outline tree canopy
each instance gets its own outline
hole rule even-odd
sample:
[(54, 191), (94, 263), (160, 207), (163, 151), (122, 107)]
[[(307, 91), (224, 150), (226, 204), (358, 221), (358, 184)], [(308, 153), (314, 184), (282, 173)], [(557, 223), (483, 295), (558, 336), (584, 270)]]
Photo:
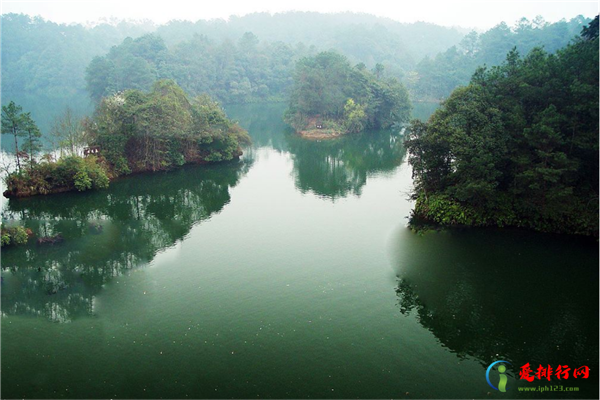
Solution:
[(322, 119), (324, 125), (337, 123), (343, 125), (343, 130), (353, 132), (361, 131), (365, 128), (385, 128), (408, 120), (411, 107), (407, 91), (397, 79), (378, 77), (382, 72), (383, 66), (376, 67), (373, 72), (368, 71), (362, 63), (353, 68), (346, 57), (334, 52), (322, 52), (313, 57), (306, 57), (297, 62), (294, 77), (294, 85), (291, 92), (290, 106), (286, 114), (286, 120), (298, 130), (302, 130), (316, 118)]
[[(133, 172), (166, 170), (188, 163), (205, 163), (231, 160), (242, 155), (241, 144), (249, 142), (249, 136), (240, 126), (228, 119), (221, 107), (206, 95), (190, 99), (175, 82), (168, 80), (156, 81), (150, 93), (132, 89), (102, 99), (98, 105), (93, 117), (80, 122), (73, 122), (68, 111), (57, 122), (57, 131), (63, 132), (61, 144), (70, 155), (53, 162), (52, 157), (43, 157), (40, 163), (35, 162), (35, 151), (39, 149), (38, 144), (39, 131), (31, 119), (29, 113), (22, 114), (20, 107), (11, 102), (3, 108), (3, 133), (16, 132), (15, 141), (20, 135), (26, 138), (24, 148), (29, 152), (30, 168), (9, 173), (6, 178), (7, 188), (5, 195), (19, 197), (73, 190), (81, 191), (106, 188), (110, 179)], [(74, 148), (87, 143), (94, 152), (83, 158), (78, 155)], [(15, 120), (16, 128), (8, 123)], [(85, 136), (78, 135), (85, 130)]]
[(415, 181), (415, 195), (418, 199), (415, 215), (445, 223), (490, 224), (525, 226), (541, 230), (598, 235), (598, 73), (598, 33), (597, 22), (584, 30), (582, 36), (552, 55), (537, 47), (524, 58), (514, 49), (509, 52), (504, 63), (492, 68), (479, 67), (468, 86), (457, 89), (427, 123), (413, 121), (407, 143)]
[(136, 89), (131, 89), (105, 98), (100, 102), (92, 119), (87, 122), (91, 144), (100, 146), (102, 153), (119, 174), (132, 171), (159, 170), (181, 165), (190, 162), (209, 162), (230, 160), (241, 154), (240, 144), (250, 140), (245, 131), (238, 125), (229, 120), (221, 107), (207, 96), (200, 96), (190, 100), (181, 87), (171, 80), (160, 80), (155, 83), (151, 91), (146, 93)]
[(581, 30), (590, 20), (580, 16), (568, 21), (563, 20), (553, 23), (549, 23), (539, 16), (532, 20), (522, 18), (511, 27), (504, 22), (483, 33), (471, 32), (465, 36), (459, 43), (434, 56), (428, 56), (422, 59), (406, 77), (406, 83), (413, 97), (428, 100), (436, 100), (448, 97), (454, 88), (468, 84), (470, 78), (479, 65), (497, 65), (501, 63), (505, 54), (515, 47), (521, 54), (526, 54), (535, 47), (542, 47), (548, 52), (553, 53), (567, 45)]

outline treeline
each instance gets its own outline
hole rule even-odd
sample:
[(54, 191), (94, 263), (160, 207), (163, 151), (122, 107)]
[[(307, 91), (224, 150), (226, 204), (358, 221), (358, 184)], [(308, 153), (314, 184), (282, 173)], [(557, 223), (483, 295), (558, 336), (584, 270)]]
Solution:
[(33, 117), (44, 134), (49, 132), (54, 118), (68, 106), (72, 108), (75, 114), (81, 115), (93, 111), (86, 88), (85, 77), (85, 69), (94, 56), (105, 54), (115, 45), (127, 38), (140, 36), (154, 29), (154, 25), (147, 22), (107, 21), (88, 28), (79, 24), (59, 24), (37, 17), (10, 13), (1, 15), (1, 45), (2, 105), (6, 105), (9, 99), (31, 111)]
[[(189, 99), (180, 87), (172, 81), (162, 80), (155, 83), (151, 92), (147, 93), (133, 89), (101, 99), (92, 118), (87, 118), (78, 125), (81, 133), (85, 132), (85, 143), (89, 145), (86, 158), (81, 157), (72, 150), (55, 162), (49, 154), (40, 160), (32, 156), (25, 168), (20, 165), (20, 153), (16, 155), (17, 169), (7, 175), (5, 197), (20, 197), (76, 190), (102, 189), (108, 187), (110, 179), (136, 172), (166, 170), (188, 163), (205, 163), (231, 160), (241, 155), (241, 144), (250, 141), (247, 133), (235, 123), (229, 120), (219, 105), (206, 96)], [(25, 121), (28, 114), (20, 112), (14, 113), (15, 106), (13, 102), (2, 108), (3, 133), (12, 134), (16, 140), (26, 134), (26, 126), (12, 130), (4, 129), (10, 115), (17, 124)], [(68, 151), (71, 143), (67, 141), (61, 145)]]
[[(515, 45), (523, 53), (540, 44), (550, 51), (563, 47), (587, 20), (582, 17), (549, 25), (539, 18), (531, 22), (524, 20), (511, 29), (504, 23), (485, 33), (465, 35), (468, 31), (423, 23), (407, 24), (365, 14), (326, 14), (298, 12), (271, 15), (263, 13), (212, 21), (174, 21), (158, 26), (148, 22), (111, 21), (92, 26), (58, 24), (35, 17), (13, 14), (2, 15), (2, 98), (12, 100), (30, 110), (44, 136), (51, 130), (54, 118), (69, 105), (74, 115), (83, 116), (94, 111), (90, 95), (96, 100), (126, 89), (149, 90), (157, 79), (173, 79), (191, 96), (207, 93), (222, 103), (238, 103), (286, 100), (293, 81), (294, 63), (301, 58), (333, 49), (346, 56), (352, 64), (364, 63), (368, 70), (383, 64), (385, 76), (399, 78), (406, 84), (413, 98), (435, 100), (447, 96), (457, 85), (466, 84), (477, 65), (498, 63), (497, 54), (504, 54)], [(15, 150), (8, 141), (1, 146)]]
[(205, 36), (199, 35), (168, 48), (162, 38), (154, 34), (145, 35), (136, 39), (127, 38), (121, 45), (113, 47), (107, 55), (94, 58), (87, 69), (86, 78), (88, 91), (95, 101), (123, 90), (130, 89), (148, 90), (156, 80), (168, 78), (176, 81), (189, 94), (193, 96), (206, 93), (224, 103), (243, 103), (257, 101), (283, 101), (292, 82), (292, 74), (295, 60), (314, 51), (302, 45), (292, 46), (281, 42), (271, 43), (260, 43), (254, 34), (247, 32), (235, 43), (228, 40), (218, 43)]
[(289, 109), (286, 111), (285, 120), (298, 131), (317, 129), (330, 130), (334, 133), (359, 132), (367, 128), (377, 129), (384, 128), (407, 121), (410, 115), (411, 106), (407, 91), (396, 78), (383, 78), (384, 66), (378, 63), (370, 72), (362, 62), (353, 68), (345, 56), (332, 52), (322, 52), (313, 57), (306, 57), (297, 62), (294, 77), (294, 85), (291, 92)]
[(555, 23), (548, 23), (538, 16), (533, 21), (523, 18), (512, 27), (503, 22), (483, 33), (472, 32), (466, 35), (459, 43), (438, 54), (434, 57), (428, 56), (422, 59), (406, 77), (405, 81), (414, 98), (429, 100), (436, 100), (448, 97), (456, 87), (468, 84), (471, 77), (479, 65), (499, 65), (505, 56), (515, 46), (519, 52), (526, 54), (535, 47), (542, 47), (548, 52), (553, 53), (559, 49), (565, 47), (581, 30), (591, 20), (579, 16), (568, 21), (562, 20)]
[(354, 62), (364, 62), (371, 67), (376, 63), (396, 63), (413, 64), (427, 55), (434, 55), (458, 43), (469, 30), (458, 28), (450, 28), (423, 22), (403, 23), (386, 18), (362, 13), (325, 13), (296, 11), (275, 14), (263, 13), (254, 13), (239, 17), (231, 15), (228, 20), (171, 21), (156, 28), (155, 34), (163, 37), (168, 46), (191, 39), (195, 34), (207, 36), (218, 42), (225, 40), (236, 41), (247, 32), (252, 32), (263, 41), (272, 42), (281, 42), (292, 45), (300, 43), (308, 47), (315, 46), (320, 50), (337, 49), (341, 51)]
[(413, 121), (407, 143), (414, 176), (416, 205), (413, 217), (445, 224), (516, 226), (551, 232), (598, 235), (598, 187), (599, 175), (598, 153), (599, 87), (598, 16), (571, 44), (553, 54), (536, 47), (524, 58), (515, 50), (510, 51), (503, 65), (491, 68), (479, 67), (468, 86), (457, 89), (427, 123)]
[[(205, 34), (181, 35), (185, 39), (167, 46), (168, 41), (163, 39), (164, 29), (159, 29), (156, 34), (150, 34), (134, 39), (128, 38), (121, 44), (112, 48), (108, 54), (94, 58), (88, 67), (86, 74), (87, 88), (92, 98), (96, 100), (120, 90), (132, 88), (147, 90), (155, 80), (164, 78), (175, 79), (191, 96), (206, 92), (223, 103), (239, 103), (273, 101), (287, 101), (289, 94), (296, 62), (304, 57), (316, 55), (319, 50), (332, 48), (348, 57), (353, 63), (361, 63), (367, 67), (385, 66), (385, 76), (400, 78), (415, 65), (415, 59), (405, 47), (400, 37), (391, 33), (383, 27), (369, 27), (360, 25), (343, 28), (348, 30), (347, 34), (326, 36), (319, 44), (308, 45), (302, 42), (291, 43), (279, 40), (266, 42), (251, 32), (245, 32), (235, 41), (228, 38), (218, 41)], [(200, 21), (199, 25), (205, 29), (196, 29), (196, 24), (181, 22), (172, 24), (187, 26), (191, 32), (210, 32), (207, 26), (221, 27), (219, 24)], [(269, 37), (278, 37), (272, 33)], [(433, 25), (432, 31), (437, 32)]]
[(191, 95), (207, 93), (224, 103), (241, 103), (259, 101), (286, 100), (292, 81), (295, 61), (323, 50), (336, 49), (355, 63), (363, 62), (369, 69), (380, 63), (386, 66), (386, 74), (400, 78), (424, 56), (435, 54), (458, 42), (464, 34), (458, 30), (424, 23), (406, 24), (362, 14), (328, 14), (292, 12), (283, 14), (253, 14), (239, 18), (233, 17), (227, 22), (222, 20), (206, 21), (173, 21), (160, 27), (152, 34), (134, 39), (129, 38), (105, 55), (95, 58), (88, 68), (86, 77), (90, 95), (95, 99), (129, 88), (147, 89), (154, 80), (165, 78), (174, 79)]
[[(95, 82), (93, 95), (98, 99), (98, 93), (113, 94), (112, 90), (138, 89), (150, 90), (145, 77), (175, 79), (191, 96), (207, 92), (221, 102), (243, 102), (284, 98), (285, 88), (290, 86), (293, 67), (288, 64), (306, 55), (334, 48), (344, 53), (353, 63), (364, 62), (370, 69), (377, 63), (385, 64), (388, 74), (400, 77), (425, 55), (434, 55), (459, 42), (466, 32), (425, 23), (406, 24), (366, 14), (325, 14), (302, 12), (291, 12), (279, 14), (258, 13), (224, 20), (174, 21), (158, 26), (150, 22), (108, 21), (93, 26), (59, 24), (36, 17), (19, 14), (3, 14), (1, 18), (2, 40), (2, 98), (12, 100), (29, 110), (45, 135), (50, 130), (54, 117), (70, 106), (76, 115), (84, 115), (94, 110), (86, 88), (86, 69), (94, 57), (101, 56), (118, 65), (109, 68), (111, 76), (104, 87), (97, 86), (103, 79), (101, 72), (93, 74)], [(164, 40), (163, 46), (152, 47), (151, 40), (143, 41), (150, 47), (142, 50), (130, 42), (151, 32)], [(255, 49), (244, 47), (243, 38), (248, 31), (261, 40)], [(160, 61), (156, 59), (165, 55), (165, 46), (169, 57)], [(129, 81), (124, 73), (133, 75)], [(256, 50), (259, 54), (244, 54)], [(117, 44), (119, 49), (109, 52)]]

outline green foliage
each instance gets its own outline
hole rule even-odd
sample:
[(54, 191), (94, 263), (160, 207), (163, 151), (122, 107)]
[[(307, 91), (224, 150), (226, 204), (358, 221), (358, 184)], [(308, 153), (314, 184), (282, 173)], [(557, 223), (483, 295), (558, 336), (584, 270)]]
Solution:
[(23, 114), (23, 126), (25, 139), (22, 148), (28, 155), (29, 165), (32, 169), (35, 162), (35, 158), (38, 152), (42, 150), (41, 139), (40, 141), (42, 135), (41, 132), (31, 117), (30, 112)]
[(11, 240), (11, 238), (9, 234), (7, 232), (3, 231), (1, 235), (1, 246), (3, 247), (10, 244)]
[(353, 99), (349, 98), (344, 107), (344, 116), (345, 130), (349, 132), (359, 132), (363, 130), (365, 125), (367, 116), (366, 117), (365, 107), (359, 104), (356, 104)]
[(250, 32), (246, 32), (237, 44), (227, 40), (218, 44), (204, 36), (192, 36), (168, 48), (161, 37), (156, 35), (147, 35), (134, 39), (127, 39), (104, 56), (94, 58), (88, 67), (86, 73), (87, 88), (92, 98), (96, 101), (124, 90), (133, 89), (149, 91), (156, 80), (165, 79), (175, 79), (188, 94), (195, 96), (207, 93), (226, 103), (242, 103), (256, 101), (282, 100), (289, 87), (294, 60), (306, 51), (302, 49), (296, 50), (290, 45), (282, 43), (270, 43), (259, 46), (259, 39)]
[(289, 109), (285, 115), (285, 120), (297, 130), (314, 129), (311, 125), (321, 120), (325, 126), (332, 121), (341, 126), (343, 132), (357, 132), (367, 128), (386, 128), (407, 121), (411, 108), (407, 92), (403, 85), (393, 78), (385, 79), (377, 77), (383, 73), (383, 65), (376, 69), (376, 74), (368, 72), (361, 64), (353, 69), (345, 56), (332, 52), (322, 52), (313, 57), (304, 58), (297, 62)]
[[(20, 171), (21, 167), (21, 159), (24, 158), (29, 161), (29, 167), (32, 168), (35, 162), (35, 158), (37, 154), (42, 148), (40, 140), (41, 136), (41, 132), (32, 118), (30, 112), (24, 113), (21, 106), (16, 105), (12, 100), (8, 105), (2, 107), (2, 119), (1, 123), (2, 129), (2, 134), (9, 134), (13, 135), (15, 147), (15, 151), (17, 163), (17, 170)], [(21, 148), (23, 152), (19, 152), (19, 137), (24, 137), (25, 139)]]
[(79, 171), (74, 175), (73, 179), (75, 188), (79, 191), (84, 191), (92, 188), (92, 182), (88, 175), (86, 171)]
[(582, 30), (581, 35), (585, 40), (593, 40), (598, 38), (599, 34), (599, 16), (597, 15), (590, 23), (587, 27), (586, 25)]
[[(92, 27), (79, 24), (60, 24), (37, 17), (20, 14), (8, 13), (1, 16), (2, 44), (2, 62), (1, 69), (3, 106), (8, 102), (3, 99), (11, 99), (31, 112), (43, 134), (50, 132), (53, 120), (66, 106), (70, 106), (79, 114), (90, 112), (92, 108), (86, 88), (85, 74), (86, 68), (95, 55), (103, 55), (128, 36), (137, 37), (155, 27), (146, 22), (137, 22), (121, 21), (117, 24), (111, 22), (96, 24)], [(2, 143), (4, 149), (14, 150), (13, 144), (8, 141)]]
[[(181, 88), (172, 81), (162, 80), (155, 83), (151, 92), (145, 93), (138, 90), (129, 90), (104, 99), (99, 104), (93, 118), (75, 122), (69, 110), (57, 121), (57, 126), (64, 134), (66, 150), (70, 155), (53, 162), (49, 156), (39, 163), (31, 163), (29, 170), (19, 170), (6, 176), (7, 196), (27, 196), (73, 190), (82, 191), (107, 188), (111, 178), (137, 171), (149, 171), (164, 170), (191, 162), (211, 162), (231, 160), (241, 155), (241, 144), (250, 142), (250, 138), (242, 128), (228, 119), (222, 108), (207, 96), (202, 96), (190, 101)], [(31, 138), (38, 138), (35, 124), (28, 114), (19, 114), (19, 107), (13, 103), (3, 108), (3, 120), (11, 116), (28, 135), (30, 151), (37, 144)], [(85, 159), (73, 154), (76, 146), (80, 144), (80, 136), (83, 131), (88, 135), (92, 145), (100, 147), (100, 157), (89, 155)]]
[(1, 245), (2, 247), (10, 245), (21, 245), (26, 244), (29, 238), (31, 231), (22, 226), (15, 226), (13, 227), (2, 228), (1, 233)]
[(294, 63), (303, 57), (314, 55), (319, 50), (336, 48), (352, 61), (373, 69), (378, 78), (385, 74), (399, 78), (426, 54), (435, 54), (458, 42), (463, 34), (457, 30), (423, 23), (408, 25), (364, 15), (301, 13), (287, 13), (278, 15), (257, 14), (228, 21), (226, 25), (219, 21), (200, 21), (193, 23), (175, 20), (157, 29), (155, 33), (133, 39), (127, 38), (118, 46), (113, 47), (105, 56), (94, 58), (85, 72), (88, 90), (94, 100), (98, 101), (102, 98), (127, 89), (150, 90), (155, 79), (175, 79), (190, 96), (206, 93), (225, 103), (241, 103), (261, 101), (285, 100), (293, 83)]
[(53, 193), (74, 190), (83, 191), (91, 189), (103, 189), (109, 186), (109, 176), (107, 168), (101, 160), (93, 156), (82, 158), (78, 156), (70, 156), (62, 158), (55, 162), (46, 160), (33, 165), (30, 169), (12, 173), (6, 177), (7, 194), (14, 196), (28, 196)]
[(93, 119), (87, 122), (87, 126), (92, 144), (99, 146), (103, 156), (110, 164), (115, 175), (127, 174), (131, 172), (164, 170), (191, 162), (210, 162), (231, 160), (241, 154), (240, 144), (249, 143), (249, 137), (243, 129), (228, 119), (222, 108), (215, 102), (205, 95), (190, 100), (180, 86), (169, 80), (161, 80), (154, 84), (152, 91), (145, 93), (138, 90), (128, 90), (104, 99), (99, 103)]
[(415, 216), (445, 224), (488, 225), (513, 225), (548, 231), (598, 235), (598, 38), (589, 40), (584, 37), (551, 55), (540, 49), (534, 49), (522, 59), (516, 50), (510, 51), (503, 65), (489, 69), (480, 68), (474, 75), (469, 86), (457, 89), (427, 123), (413, 121), (406, 142), (413, 171), (417, 204)]
[(15, 145), (15, 150), (18, 170), (21, 169), (19, 148), (18, 145), (18, 138), (27, 135), (27, 114), (22, 113), (22, 107), (17, 105), (11, 100), (8, 105), (2, 106), (1, 121), (1, 134), (9, 134), (13, 136)]
[(498, 65), (503, 61), (503, 57), (513, 48), (517, 48), (521, 53), (527, 53), (536, 47), (542, 47), (549, 52), (554, 52), (568, 44), (575, 36), (579, 34), (581, 29), (589, 20), (580, 16), (568, 21), (562, 20), (555, 23), (548, 23), (539, 17), (531, 21), (524, 18), (517, 22), (512, 28), (503, 22), (486, 32), (478, 34), (474, 31), (465, 36), (459, 44), (451, 47), (433, 57), (426, 57), (419, 62), (414, 69), (413, 73), (408, 76), (406, 83), (413, 97), (428, 100), (447, 98), (456, 87), (468, 84), (470, 78), (479, 65)]
[[(205, 93), (223, 103), (282, 101), (288, 98), (293, 82), (293, 74), (296, 60), (334, 48), (363, 70), (373, 70), (376, 76), (401, 78), (418, 98), (438, 98), (447, 96), (457, 86), (468, 82), (477, 65), (500, 63), (502, 55), (515, 46), (523, 53), (538, 45), (551, 52), (565, 45), (587, 20), (581, 18), (549, 24), (541, 20), (521, 21), (512, 28), (503, 23), (485, 33), (465, 35), (461, 28), (448, 28), (425, 23), (406, 24), (364, 14), (326, 14), (298, 12), (253, 14), (229, 20), (172, 21), (159, 27), (147, 22), (114, 21), (89, 27), (76, 24), (59, 24), (36, 17), (10, 13), (2, 15), (2, 98), (13, 100), (31, 112), (42, 132), (50, 132), (54, 119), (68, 105), (80, 116), (93, 110), (90, 97), (96, 101), (128, 89), (149, 90), (156, 79), (174, 79), (191, 97)], [(3, 148), (12, 147), (12, 142), (4, 141)]]

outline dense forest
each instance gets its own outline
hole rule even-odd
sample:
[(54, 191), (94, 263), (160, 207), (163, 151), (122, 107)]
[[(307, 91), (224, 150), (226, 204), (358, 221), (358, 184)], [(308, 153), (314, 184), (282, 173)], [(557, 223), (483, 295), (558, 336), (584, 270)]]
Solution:
[[(389, 127), (408, 120), (411, 100), (436, 100), (449, 97), (428, 123), (413, 122), (408, 143), (416, 181), (417, 215), (439, 222), (528, 226), (542, 230), (597, 234), (597, 211), (589, 208), (598, 195), (597, 124), (598, 88), (597, 22), (581, 17), (549, 24), (540, 18), (519, 20), (512, 28), (504, 23), (481, 33), (420, 23), (406, 24), (362, 14), (291, 13), (257, 14), (212, 21), (175, 21), (159, 26), (149, 23), (117, 21), (90, 26), (57, 24), (37, 18), (13, 14), (2, 15), (3, 134), (3, 145), (17, 151), (17, 170), (8, 178), (8, 194), (15, 196), (107, 187), (110, 179), (130, 172), (164, 170), (187, 163), (229, 160), (240, 155), (240, 144), (248, 139), (243, 129), (228, 119), (218, 103), (290, 101), (285, 118), (298, 132), (317, 126), (327, 132), (341, 133)], [(35, 157), (49, 142), (60, 151), (61, 159)], [(79, 157), (75, 150), (86, 144), (101, 149), (101, 156)], [(81, 118), (95, 109), (92, 118)], [(509, 54), (503, 64), (500, 55)]]
[[(313, 13), (288, 13), (271, 16), (267, 14), (255, 14), (240, 18), (233, 18), (229, 21), (200, 21), (196, 22), (176, 21), (160, 27), (153, 34), (135, 39), (127, 39), (104, 56), (96, 57), (88, 68), (86, 77), (89, 91), (93, 99), (127, 88), (146, 89), (155, 79), (168, 78), (174, 79), (190, 94), (208, 93), (224, 103), (239, 103), (259, 101), (286, 101), (292, 82), (295, 62), (306, 56), (315, 55), (318, 51), (333, 49), (345, 55), (354, 63), (363, 63), (371, 69), (377, 64), (386, 65), (386, 74), (400, 78), (422, 57), (435, 54), (460, 40), (462, 34), (455, 29), (444, 28), (429, 24), (402, 24), (371, 16), (350, 14), (328, 15)], [(436, 44), (427, 47), (427, 39)]]
[(451, 47), (433, 57), (427, 56), (418, 63), (405, 79), (413, 97), (420, 99), (436, 100), (446, 98), (456, 87), (468, 84), (471, 76), (479, 65), (497, 65), (502, 62), (505, 54), (515, 47), (521, 54), (526, 54), (535, 47), (542, 47), (548, 52), (552, 53), (568, 44), (590, 20), (579, 16), (569, 21), (564, 20), (554, 23), (545, 22), (540, 16), (532, 20), (523, 18), (511, 28), (504, 22), (485, 32), (479, 33), (473, 31), (466, 35), (458, 44)]
[(118, 21), (108, 21), (89, 28), (78, 24), (59, 24), (36, 17), (19, 14), (3, 14), (1, 18), (2, 90), (2, 105), (6, 105), (11, 100), (30, 111), (44, 134), (49, 133), (54, 117), (62, 113), (67, 106), (80, 116), (93, 111), (85, 83), (85, 69), (95, 55), (104, 54), (127, 37), (138, 37), (154, 29), (153, 25), (149, 23)]
[[(89, 144), (87, 157), (81, 157), (70, 141), (63, 141), (61, 149), (62, 156), (56, 162), (49, 153), (40, 159), (20, 152), (16, 153), (17, 169), (7, 175), (5, 196), (20, 197), (76, 190), (81, 191), (106, 188), (112, 178), (136, 172), (164, 170), (190, 163), (204, 163), (233, 160), (241, 155), (241, 144), (249, 142), (248, 134), (237, 124), (229, 120), (220, 106), (206, 95), (190, 99), (174, 81), (162, 80), (156, 82), (148, 93), (132, 89), (103, 98), (98, 105), (93, 117), (76, 123), (75, 131), (80, 137), (73, 139), (79, 144)], [(21, 136), (31, 141), (31, 121), (29, 113), (23, 113), (20, 107), (12, 102), (2, 108), (2, 133), (13, 136), (16, 143)], [(23, 157), (27, 160), (26, 164), (20, 165)]]
[(545, 231), (598, 235), (598, 184), (599, 178), (598, 149), (598, 91), (599, 86), (598, 16), (571, 44), (553, 54), (536, 47), (523, 57), (513, 48), (502, 65), (490, 68), (482, 67), (477, 70), (468, 86), (456, 89), (427, 123), (413, 121), (407, 142), (409, 161), (413, 168), (416, 204), (413, 217), (445, 224), (516, 226)]
[[(97, 100), (100, 94), (113, 94), (115, 90), (135, 89), (150, 90), (153, 81), (163, 78), (174, 79), (191, 96), (206, 92), (222, 103), (273, 100), (285, 100), (285, 90), (292, 84), (293, 62), (304, 56), (333, 48), (338, 49), (354, 63), (363, 62), (371, 69), (377, 62), (386, 65), (386, 73), (398, 77), (426, 55), (432, 56), (459, 42), (467, 31), (424, 23), (406, 24), (369, 15), (348, 13), (326, 14), (303, 12), (290, 12), (278, 14), (257, 13), (225, 20), (173, 21), (159, 26), (147, 21), (104, 21), (96, 25), (59, 24), (37, 17), (15, 14), (2, 14), (2, 98), (12, 100), (30, 111), (45, 135), (50, 129), (55, 116), (61, 114), (66, 106), (71, 107), (74, 113), (80, 116), (93, 112), (93, 102), (89, 101), (90, 94)], [(106, 76), (95, 67), (107, 66)], [(104, 63), (97, 60), (90, 66), (93, 57), (100, 57)], [(84, 78), (89, 65), (88, 81)]]
[[(14, 14), (2, 14), (2, 90), (3, 106), (11, 100), (30, 110), (46, 140), (56, 117), (64, 112), (67, 105), (75, 116), (90, 114), (99, 98), (127, 89), (150, 90), (157, 79), (173, 79), (192, 97), (206, 93), (222, 103), (240, 103), (262, 101), (286, 101), (293, 83), (294, 64), (299, 59), (332, 49), (347, 57), (353, 65), (363, 63), (369, 70), (380, 64), (384, 66), (384, 76), (400, 78), (408, 88), (412, 98), (436, 100), (447, 96), (457, 85), (466, 84), (478, 64), (498, 64), (497, 54), (503, 54), (515, 45), (523, 53), (541, 44), (549, 51), (565, 46), (588, 20), (581, 18), (549, 24), (539, 18), (533, 21), (522, 20), (513, 27), (501, 24), (485, 33), (469, 33), (467, 29), (443, 27), (421, 22), (407, 24), (369, 15), (348, 13), (326, 14), (303, 12), (290, 12), (278, 14), (258, 13), (224, 20), (174, 21), (158, 26), (150, 22), (108, 21), (94, 25), (58, 24), (36, 17)], [(3, 142), (3, 147), (13, 149), (9, 142)]]
[(93, 100), (97, 101), (103, 97), (122, 90), (133, 89), (148, 90), (157, 79), (171, 78), (178, 82), (186, 92), (193, 96), (206, 93), (225, 103), (244, 103), (254, 101), (282, 101), (292, 80), (291, 76), (295, 61), (298, 57), (309, 54), (311, 50), (305, 47), (293, 47), (284, 43), (260, 44), (258, 38), (248, 31), (236, 43), (229, 41), (217, 43), (205, 36), (197, 35), (168, 49), (163, 39), (155, 34), (150, 34), (134, 39), (128, 38), (118, 46), (113, 47), (107, 55), (93, 59), (87, 69), (86, 76), (87, 88)]
[(411, 106), (407, 91), (396, 78), (383, 78), (384, 67), (378, 63), (371, 73), (362, 62), (352, 67), (346, 57), (333, 52), (322, 52), (313, 57), (306, 57), (297, 62), (294, 77), (294, 85), (291, 91), (289, 108), (286, 112), (285, 118), (298, 132), (306, 133), (317, 130), (322, 130), (333, 135), (351, 132), (359, 132), (367, 128), (379, 129), (406, 122), (410, 116)]

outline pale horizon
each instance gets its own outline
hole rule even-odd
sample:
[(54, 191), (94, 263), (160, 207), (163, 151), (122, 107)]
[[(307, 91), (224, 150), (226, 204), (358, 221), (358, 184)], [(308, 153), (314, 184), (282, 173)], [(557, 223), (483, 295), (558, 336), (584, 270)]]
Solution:
[(169, 8), (164, 7), (165, 2), (131, 0), (117, 1), (43, 1), (2, 1), (2, 14), (13, 13), (20, 13), (43, 18), (56, 23), (92, 25), (112, 20), (151, 21), (157, 25), (161, 25), (173, 20), (186, 20), (191, 21), (220, 19), (227, 20), (232, 17), (239, 17), (255, 13), (267, 13), (274, 14), (298, 11), (304, 12), (337, 13), (347, 12), (368, 14), (389, 19), (403, 23), (425, 22), (450, 27), (472, 28), (479, 30), (487, 30), (502, 22), (512, 26), (523, 17), (531, 20), (537, 16), (541, 16), (548, 22), (556, 22), (562, 19), (568, 20), (581, 15), (590, 19), (598, 14), (598, 1), (592, 1), (454, 1), (444, 2), (434, 1), (397, 3), (393, 5), (377, 0), (366, 3), (352, 0), (343, 2), (327, 2), (311, 0), (283, 2), (267, 0), (249, 2), (223, 1), (213, 4), (192, 3), (175, 0), (169, 2)]

